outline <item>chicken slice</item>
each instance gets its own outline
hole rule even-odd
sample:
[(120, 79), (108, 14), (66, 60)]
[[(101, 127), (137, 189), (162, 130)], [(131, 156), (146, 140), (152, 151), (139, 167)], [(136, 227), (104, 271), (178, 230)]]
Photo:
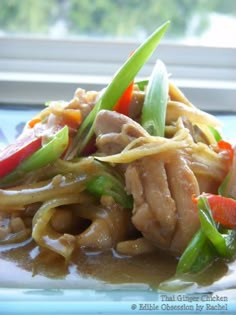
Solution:
[(170, 250), (173, 252), (180, 253), (184, 250), (191, 239), (198, 229), (199, 227), (199, 222), (198, 213), (195, 205), (192, 201), (192, 197), (194, 194), (199, 195), (199, 186), (197, 180), (195, 176), (189, 167), (187, 161), (182, 154), (177, 154), (166, 166), (166, 170), (168, 178), (169, 187), (172, 196), (175, 201), (178, 212), (178, 219), (176, 225), (176, 229), (171, 243)]
[(147, 239), (160, 248), (168, 250), (175, 254), (181, 254), (199, 227), (198, 213), (192, 199), (192, 194), (199, 194), (199, 187), (196, 178), (188, 165), (187, 160), (182, 153), (177, 152), (174, 157), (168, 159), (167, 163), (157, 157), (147, 157), (128, 166), (126, 173), (126, 185), (129, 192), (133, 195), (134, 201), (134, 205), (132, 221), (134, 225), (143, 235)]
[[(182, 252), (197, 230), (199, 226), (198, 214), (192, 200), (192, 194), (199, 194), (199, 185), (196, 176), (190, 167), (192, 158), (191, 151), (181, 151), (179, 150), (173, 153), (167, 152), (160, 155), (154, 155), (143, 157), (131, 163), (127, 164), (124, 170), (126, 186), (126, 191), (133, 196), (134, 202), (132, 217), (132, 222), (136, 229), (142, 233), (143, 237), (157, 247), (178, 255)], [(97, 136), (97, 146), (101, 152), (109, 155), (120, 152), (126, 145), (136, 138), (148, 136), (145, 130), (137, 123), (130, 118), (117, 113), (103, 110), (98, 115), (95, 124), (95, 132)]]
[(176, 209), (175, 202), (171, 196), (168, 186), (167, 178), (164, 163), (155, 157), (147, 157), (129, 165), (125, 174), (127, 191), (133, 195), (134, 201), (134, 205), (132, 221), (136, 228), (142, 233), (144, 237), (156, 244), (161, 248), (165, 249), (169, 248), (175, 228), (177, 218), (176, 215)]
[(144, 136), (148, 136), (148, 134), (140, 125), (130, 118), (124, 115), (120, 114), (116, 112), (105, 110), (101, 110), (98, 114), (96, 118), (94, 129), (96, 136), (96, 144), (98, 149), (102, 152), (108, 154), (106, 155), (114, 154), (119, 152), (134, 139), (140, 137)]

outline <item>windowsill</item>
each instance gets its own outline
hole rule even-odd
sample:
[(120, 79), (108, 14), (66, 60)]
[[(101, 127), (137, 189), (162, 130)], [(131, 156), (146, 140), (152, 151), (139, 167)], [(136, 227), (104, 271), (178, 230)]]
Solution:
[[(79, 87), (89, 90), (100, 90), (108, 84), (114, 74), (124, 62), (131, 51), (137, 48), (140, 43), (136, 42), (80, 40), (82, 41), (69, 40), (30, 39), (24, 38), (0, 38), (0, 104), (28, 104), (35, 105), (43, 104), (47, 101), (60, 99), (69, 100), (73, 97), (74, 91)], [(161, 59), (166, 65), (168, 71), (172, 76), (173, 80), (181, 89), (193, 104), (202, 109), (212, 111), (235, 111), (236, 87), (236, 48), (224, 48), (204, 47), (173, 44), (162, 42), (140, 73), (140, 77), (148, 77), (151, 73), (157, 58)]]
[[(95, 90), (99, 91), (107, 85), (112, 78), (109, 76), (84, 75), (66, 74), (25, 73), (9, 72), (2, 72), (0, 75), (0, 92), (1, 98), (0, 103), (9, 104), (20, 104), (41, 105), (50, 100), (69, 100), (73, 97), (75, 90), (79, 87), (88, 90)], [(236, 83), (232, 81), (206, 80), (192, 79), (173, 79), (173, 80), (189, 99), (194, 104), (198, 107), (205, 110), (211, 111), (215, 110), (220, 111), (234, 111), (235, 109), (234, 103), (236, 98)]]

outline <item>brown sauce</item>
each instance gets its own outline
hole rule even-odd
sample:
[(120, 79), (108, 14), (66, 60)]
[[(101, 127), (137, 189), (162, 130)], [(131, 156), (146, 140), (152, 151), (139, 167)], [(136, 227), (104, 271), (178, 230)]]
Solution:
[[(111, 285), (115, 285), (119, 289), (123, 284), (130, 285), (134, 284), (136, 289), (140, 286), (157, 289), (161, 283), (164, 290), (175, 290), (189, 284), (194, 283), (194, 290), (211, 290), (213, 291), (219, 287), (224, 289), (235, 287), (236, 265), (234, 262), (228, 266), (224, 263), (219, 261), (202, 273), (196, 276), (186, 276), (178, 280), (178, 286), (176, 287), (176, 278), (174, 278), (177, 261), (176, 259), (164, 253), (147, 254), (133, 257), (119, 257), (111, 251), (100, 253), (87, 254), (80, 252), (75, 254), (70, 264), (66, 264), (65, 260), (58, 255), (44, 250), (40, 252), (32, 241), (24, 246), (13, 249), (7, 249), (0, 252), (0, 287), (25, 287), (36, 288), (40, 287), (47, 288), (75, 288), (79, 289), (83, 288), (94, 289), (94, 282), (98, 289)], [(174, 279), (173, 283), (167, 280)]]

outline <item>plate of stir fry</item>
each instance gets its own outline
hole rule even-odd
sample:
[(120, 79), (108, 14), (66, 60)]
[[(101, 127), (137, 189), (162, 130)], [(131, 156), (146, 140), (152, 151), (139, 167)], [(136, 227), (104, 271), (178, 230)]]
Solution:
[[(236, 256), (236, 148), (221, 135), (222, 123), (214, 116), (197, 108), (172, 81), (165, 64), (158, 58), (149, 79), (139, 81), (136, 76), (156, 49), (168, 26), (168, 22), (161, 26), (142, 44), (133, 52), (102, 91), (84, 91), (78, 87), (71, 101), (48, 101), (44, 109), (27, 122), (22, 132), (15, 141), (0, 150), (0, 253), (21, 249), (31, 244), (30, 251), (35, 253), (29, 257), (32, 261), (41, 255), (53, 255), (67, 266), (75, 264), (75, 258), (82, 253), (91, 260), (110, 252), (113, 260), (125, 262), (134, 257), (145, 257), (158, 253), (174, 260), (171, 279), (194, 279), (218, 264), (232, 264)], [(172, 282), (165, 278), (161, 285), (166, 289)]]

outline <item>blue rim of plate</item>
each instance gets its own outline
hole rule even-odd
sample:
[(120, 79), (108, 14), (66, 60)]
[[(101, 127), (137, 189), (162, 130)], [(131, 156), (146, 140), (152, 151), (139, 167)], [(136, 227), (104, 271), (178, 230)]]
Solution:
[(122, 291), (118, 290), (106, 291), (82, 290), (71, 290), (51, 289), (47, 290), (39, 289), (0, 289), (0, 313), (5, 315), (16, 314), (28, 315), (35, 314), (107, 314), (179, 314), (236, 314), (236, 289), (215, 292), (213, 295), (209, 293), (190, 294), (184, 293), (171, 293), (147, 291)]

